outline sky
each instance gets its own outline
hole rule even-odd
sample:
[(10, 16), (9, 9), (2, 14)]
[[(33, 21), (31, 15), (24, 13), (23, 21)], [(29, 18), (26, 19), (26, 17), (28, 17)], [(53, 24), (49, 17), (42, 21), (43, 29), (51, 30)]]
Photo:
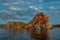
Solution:
[(0, 0), (0, 24), (3, 24), (10, 21), (14, 21), (23, 22), (27, 23), (31, 21), (38, 12), (43, 12), (49, 17), (51, 25), (52, 24), (60, 24), (60, 0)]

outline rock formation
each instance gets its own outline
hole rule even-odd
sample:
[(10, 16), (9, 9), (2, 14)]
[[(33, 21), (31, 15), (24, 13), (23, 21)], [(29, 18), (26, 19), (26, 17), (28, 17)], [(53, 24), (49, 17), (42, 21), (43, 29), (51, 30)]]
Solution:
[(45, 15), (42, 11), (41, 13), (37, 13), (35, 17), (34, 16), (33, 20), (28, 23), (25, 27), (25, 29), (27, 29), (33, 27), (37, 29), (44, 28), (46, 28), (47, 29), (52, 27), (50, 23), (47, 15)]
[(4, 28), (8, 29), (8, 30), (13, 32), (20, 31), (20, 29), (24, 28), (24, 27), (26, 24), (22, 22), (9, 22), (7, 23), (1, 27)]

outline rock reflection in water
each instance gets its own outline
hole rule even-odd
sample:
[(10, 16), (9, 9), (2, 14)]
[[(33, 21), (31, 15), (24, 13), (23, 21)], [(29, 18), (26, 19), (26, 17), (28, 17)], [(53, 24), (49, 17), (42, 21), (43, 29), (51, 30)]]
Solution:
[(26, 30), (25, 29), (21, 29), (21, 30), (17, 32), (12, 32), (10, 31), (6, 34), (8, 34), (7, 39), (8, 40), (35, 40), (33, 39), (28, 35)]
[[(56, 30), (55, 27), (53, 29), (48, 29), (46, 30), (46, 29), (41, 29), (40, 30), (38, 29), (38, 30), (35, 30), (34, 28), (31, 28), (28, 30), (28, 32), (25, 29), (22, 29), (18, 31), (16, 31), (12, 29), (0, 29), (0, 31), (1, 33), (0, 33), (1, 35), (0, 35), (0, 40), (53, 40), (53, 39), (59, 39), (60, 40), (60, 38), (59, 38), (60, 37), (60, 32), (59, 31), (57, 32), (57, 30), (60, 30), (60, 29), (57, 28)], [(56, 35), (56, 33), (58, 34)], [(58, 37), (57, 35), (59, 35)], [(54, 29), (54, 30), (53, 30)], [(53, 31), (52, 30), (53, 30)], [(2, 32), (1, 32), (2, 31)], [(6, 31), (7, 31), (7, 32)], [(58, 33), (59, 33), (59, 34)], [(55, 38), (54, 38), (55, 37)]]
[(28, 34), (26, 30), (23, 29), (17, 32), (10, 32), (14, 30), (9, 30), (9, 32), (7, 32), (8, 36), (8, 39), (16, 39), (14, 40), (19, 39), (24, 39), (22, 40), (26, 39), (30, 40), (28, 39), (33, 40), (35, 40), (33, 39), (38, 40), (48, 40), (49, 38), (49, 36), (51, 29), (46, 29), (48, 30), (44, 29), (39, 29), (41, 30), (37, 31), (33, 29), (29, 29), (28, 32)]
[(46, 29), (48, 30), (44, 29), (42, 29), (38, 32), (34, 30), (29, 30), (28, 32), (31, 37), (36, 39), (37, 40), (49, 40), (49, 36), (51, 31), (51, 29)]

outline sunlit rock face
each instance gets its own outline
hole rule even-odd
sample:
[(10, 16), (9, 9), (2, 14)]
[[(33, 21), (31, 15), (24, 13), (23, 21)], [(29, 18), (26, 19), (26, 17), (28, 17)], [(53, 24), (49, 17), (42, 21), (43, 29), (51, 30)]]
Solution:
[(28, 23), (25, 27), (25, 29), (31, 28), (32, 27), (38, 29), (43, 28), (47, 28), (45, 29), (51, 28), (51, 26), (47, 15), (45, 15), (42, 11), (41, 13), (37, 13), (36, 15), (31, 22)]
[(3, 27), (3, 28), (7, 28), (9, 30), (7, 31), (16, 32), (23, 28), (26, 24), (22, 22), (10, 22), (6, 23)]

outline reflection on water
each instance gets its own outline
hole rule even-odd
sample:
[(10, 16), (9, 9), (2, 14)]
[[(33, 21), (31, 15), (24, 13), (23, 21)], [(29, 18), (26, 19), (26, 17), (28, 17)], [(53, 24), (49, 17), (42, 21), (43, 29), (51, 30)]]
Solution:
[(51, 30), (52, 29), (45, 30), (47, 29), (41, 29), (39, 32), (35, 31), (29, 31), (29, 34), (34, 38), (37, 40), (48, 40)]
[(22, 29), (21, 30), (17, 32), (13, 32), (13, 31), (8, 29), (0, 28), (0, 40), (60, 40), (60, 28), (55, 28), (46, 30), (44, 29), (45, 30), (41, 29), (40, 31), (28, 30), (28, 33), (26, 30)]

